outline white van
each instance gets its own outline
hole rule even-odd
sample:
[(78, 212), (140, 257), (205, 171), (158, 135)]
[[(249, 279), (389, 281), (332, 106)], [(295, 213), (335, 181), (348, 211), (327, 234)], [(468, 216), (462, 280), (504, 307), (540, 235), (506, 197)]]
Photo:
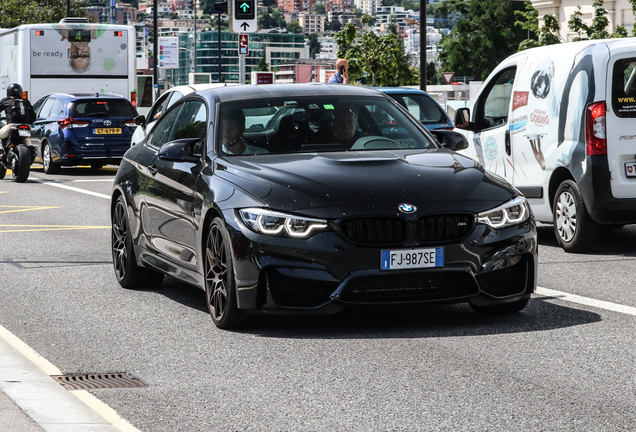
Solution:
[(466, 134), (471, 147), (461, 152), (477, 159), (489, 170), (507, 179), (525, 195), (531, 205), (537, 221), (554, 224), (556, 236), (562, 247), (568, 252), (585, 252), (593, 246), (602, 225), (614, 227), (636, 222), (636, 40), (631, 38), (568, 43), (530, 49), (513, 55), (505, 60), (489, 75), (471, 109), (460, 108), (456, 114), (456, 131)]

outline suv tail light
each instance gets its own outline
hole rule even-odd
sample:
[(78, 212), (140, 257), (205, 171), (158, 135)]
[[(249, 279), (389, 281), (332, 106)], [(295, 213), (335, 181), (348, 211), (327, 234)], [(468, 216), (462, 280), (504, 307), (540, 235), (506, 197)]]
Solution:
[(82, 121), (76, 120), (70, 117), (68, 117), (57, 121), (60, 126), (62, 129), (87, 127), (91, 123)]
[(127, 127), (135, 127), (137, 126), (134, 120), (134, 119), (132, 120), (124, 121), (123, 124)]
[(605, 118), (606, 110), (605, 102), (596, 102), (588, 105), (586, 111), (586, 152), (588, 156), (603, 155), (607, 155), (606, 130)]

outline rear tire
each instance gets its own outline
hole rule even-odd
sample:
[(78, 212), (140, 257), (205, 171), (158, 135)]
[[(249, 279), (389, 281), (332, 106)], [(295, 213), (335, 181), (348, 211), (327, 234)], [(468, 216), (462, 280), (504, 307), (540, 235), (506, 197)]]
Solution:
[(566, 180), (558, 187), (553, 204), (553, 219), (555, 234), (558, 242), (566, 252), (577, 253), (586, 252), (592, 248), (596, 242), (600, 229), (600, 225), (592, 220), (587, 211), (580, 191), (577, 184), (571, 180)]
[(60, 169), (60, 165), (57, 164), (52, 161), (52, 153), (50, 144), (46, 143), (43, 148), (42, 155), (43, 169), (46, 174), (55, 174), (59, 173)]
[(6, 168), (0, 166), (0, 180), (5, 178), (6, 173)]
[(238, 309), (237, 302), (236, 281), (234, 276), (229, 234), (222, 219), (216, 217), (209, 226), (205, 247), (205, 281), (206, 303), (214, 324), (221, 329), (232, 329), (244, 325), (245, 321), (244, 311)]
[(11, 163), (12, 166), (13, 180), (18, 183), (23, 183), (27, 181), (30, 171), (31, 160), (31, 156), (28, 148), (24, 145), (20, 144), (15, 147), (13, 151), (15, 154)]
[(485, 306), (478, 306), (472, 303), (469, 303), (470, 307), (476, 312), (480, 314), (488, 314), (492, 315), (497, 314), (509, 314), (518, 312), (525, 308), (528, 303), (530, 299), (529, 297), (523, 299), (511, 302), (506, 303), (496, 304)]
[(153, 270), (138, 266), (136, 260), (132, 243), (132, 236), (130, 232), (125, 199), (121, 196), (119, 196), (112, 214), (112, 226), (111, 239), (113, 264), (116, 277), (119, 283), (123, 288), (132, 289), (152, 288), (160, 285), (164, 278), (164, 274)]

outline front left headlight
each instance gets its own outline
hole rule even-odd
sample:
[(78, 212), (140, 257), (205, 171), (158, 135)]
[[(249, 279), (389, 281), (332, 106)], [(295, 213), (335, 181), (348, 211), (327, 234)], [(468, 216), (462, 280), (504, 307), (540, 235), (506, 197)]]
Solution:
[(512, 200), (491, 210), (483, 212), (478, 214), (478, 223), (483, 223), (495, 229), (505, 228), (519, 224), (527, 220), (530, 215), (530, 209), (528, 204), (526, 198), (522, 196), (518, 196)]
[(242, 219), (246, 226), (253, 231), (261, 234), (277, 236), (286, 236), (294, 238), (309, 238), (318, 232), (328, 230), (328, 224), (326, 220), (309, 218), (282, 213), (260, 208), (249, 208), (239, 210)]

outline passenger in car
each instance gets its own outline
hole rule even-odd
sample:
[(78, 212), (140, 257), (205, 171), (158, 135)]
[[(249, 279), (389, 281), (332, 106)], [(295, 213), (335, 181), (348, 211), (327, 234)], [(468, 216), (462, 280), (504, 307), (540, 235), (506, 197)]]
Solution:
[(224, 153), (230, 155), (256, 154), (269, 153), (264, 149), (250, 144), (244, 139), (243, 135), (245, 131), (245, 115), (243, 111), (239, 109), (235, 109), (221, 114), (220, 133), (220, 139), (222, 147)]
[(359, 138), (357, 129), (358, 113), (358, 109), (352, 105), (339, 105), (333, 110), (325, 110), (325, 119), (322, 123), (319, 130), (311, 140), (314, 143), (335, 143), (340, 144), (347, 149)]

